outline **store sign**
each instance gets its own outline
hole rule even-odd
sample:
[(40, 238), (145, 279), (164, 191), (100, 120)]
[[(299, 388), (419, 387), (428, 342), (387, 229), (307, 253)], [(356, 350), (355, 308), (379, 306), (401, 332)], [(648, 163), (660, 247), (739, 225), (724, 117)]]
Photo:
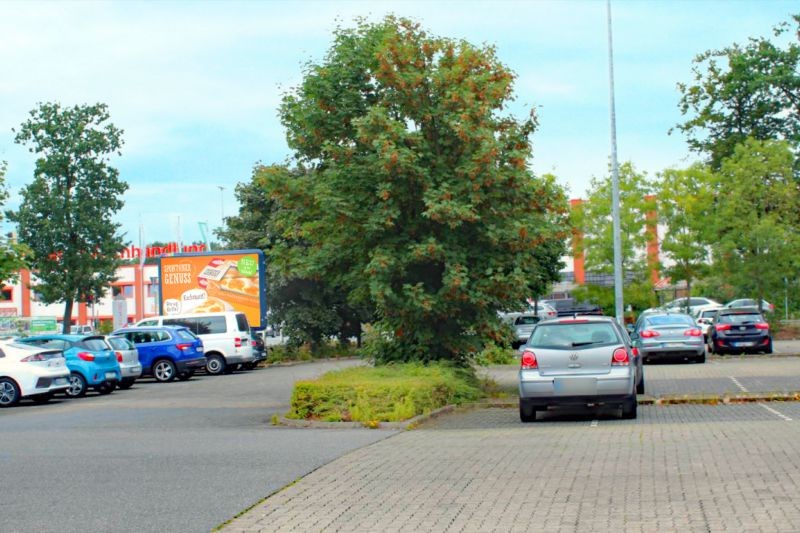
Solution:
[[(204, 252), (206, 248), (205, 244), (187, 245), (180, 247), (175, 241), (164, 246), (149, 246), (144, 248), (144, 257), (149, 258), (163, 256), (161, 255), (173, 254), (181, 252), (186, 253), (191, 253)], [(143, 252), (141, 248), (131, 245), (118, 254), (121, 259), (137, 259), (142, 257)]]

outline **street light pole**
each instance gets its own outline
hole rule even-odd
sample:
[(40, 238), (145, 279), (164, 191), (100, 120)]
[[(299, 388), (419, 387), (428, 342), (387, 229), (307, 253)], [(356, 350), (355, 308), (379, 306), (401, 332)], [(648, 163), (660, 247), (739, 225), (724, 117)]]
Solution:
[(610, 0), (607, 0), (608, 44), (609, 66), (610, 110), (611, 159), (612, 183), (612, 207), (613, 229), (614, 275), (615, 299), (615, 314), (620, 325), (624, 326), (623, 278), (622, 266), (620, 208), (619, 172), (617, 157), (617, 147), (615, 113), (613, 54), (613, 49)]

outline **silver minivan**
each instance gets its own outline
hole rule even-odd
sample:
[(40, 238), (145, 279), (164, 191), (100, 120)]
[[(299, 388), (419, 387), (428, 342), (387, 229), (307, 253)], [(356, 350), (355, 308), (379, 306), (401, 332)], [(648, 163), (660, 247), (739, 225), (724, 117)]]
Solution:
[(210, 374), (217, 375), (234, 371), (242, 364), (251, 363), (255, 361), (250, 328), (246, 315), (242, 312), (230, 311), (220, 312), (168, 315), (153, 317), (139, 321), (135, 326), (179, 326), (186, 327), (203, 341), (207, 361), (205, 370)]
[(537, 411), (545, 411), (551, 406), (574, 405), (612, 405), (621, 407), (623, 418), (637, 418), (637, 393), (644, 393), (643, 370), (638, 352), (632, 347), (629, 336), (612, 317), (579, 316), (572, 318), (564, 318), (539, 322), (527, 342), (520, 348), (521, 360), (519, 375), (519, 409), (521, 422), (535, 421)]

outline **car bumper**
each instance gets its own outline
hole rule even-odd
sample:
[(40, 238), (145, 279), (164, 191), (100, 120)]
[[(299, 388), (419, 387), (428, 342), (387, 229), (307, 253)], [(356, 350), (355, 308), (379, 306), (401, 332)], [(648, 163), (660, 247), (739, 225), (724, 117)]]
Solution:
[(134, 364), (126, 364), (120, 363), (120, 373), (122, 379), (129, 378), (139, 378), (142, 374), (142, 367), (140, 363)]
[(608, 374), (598, 375), (587, 375), (541, 376), (537, 370), (521, 370), (519, 377), (519, 398), (541, 400), (543, 404), (553, 405), (564, 403), (602, 403), (608, 399), (620, 399), (630, 395), (634, 389), (633, 384), (635, 371), (633, 366), (613, 368)]
[(705, 354), (705, 345), (699, 337), (696, 342), (669, 342), (646, 344), (642, 344), (637, 347), (641, 357), (651, 359), (667, 359), (689, 357), (698, 357)]
[(178, 372), (195, 371), (204, 368), (206, 365), (206, 360), (205, 356), (200, 358), (176, 361), (175, 364)]
[(89, 386), (93, 386), (101, 384), (105, 382), (118, 382), (121, 378), (119, 368), (115, 369), (102, 369), (94, 371), (85, 376)]
[(19, 380), (22, 397), (35, 395), (52, 393), (66, 390), (69, 386), (69, 371), (64, 368), (57, 372), (35, 372), (23, 379)]
[(253, 362), (256, 360), (253, 352), (249, 352), (251, 353), (233, 354), (229, 355), (225, 357), (227, 364), (236, 364)]
[(765, 335), (766, 336), (756, 337), (751, 336), (745, 338), (717, 337), (714, 341), (715, 349), (729, 350), (734, 351), (756, 351), (761, 350), (768, 346), (771, 340), (769, 336)]

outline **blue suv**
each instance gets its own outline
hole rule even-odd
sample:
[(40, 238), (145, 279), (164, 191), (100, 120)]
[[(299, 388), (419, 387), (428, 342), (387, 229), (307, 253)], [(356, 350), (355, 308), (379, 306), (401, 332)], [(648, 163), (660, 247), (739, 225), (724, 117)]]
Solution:
[(18, 339), (17, 342), (63, 351), (67, 366), (70, 371), (69, 387), (65, 392), (67, 396), (74, 398), (81, 397), (86, 394), (88, 387), (92, 387), (101, 394), (109, 394), (115, 389), (121, 377), (121, 372), (118, 359), (114, 351), (110, 350), (101, 336), (95, 336), (60, 334), (32, 336)]
[(152, 375), (158, 382), (168, 382), (175, 379), (184, 380), (191, 378), (196, 370), (204, 368), (206, 363), (202, 341), (187, 328), (163, 326), (164, 327), (132, 327), (115, 330), (112, 335), (125, 337), (135, 345), (138, 352), (139, 360), (142, 365), (142, 375)]

